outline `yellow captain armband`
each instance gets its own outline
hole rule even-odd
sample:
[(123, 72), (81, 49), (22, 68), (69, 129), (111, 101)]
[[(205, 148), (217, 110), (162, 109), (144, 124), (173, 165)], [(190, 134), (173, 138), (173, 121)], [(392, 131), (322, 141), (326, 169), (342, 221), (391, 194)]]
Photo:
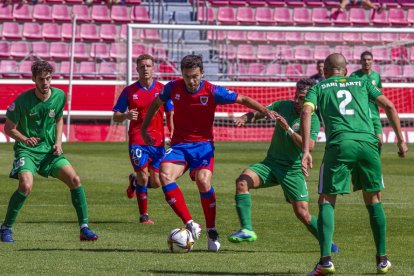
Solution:
[(310, 102), (306, 102), (305, 101), (304, 106), (310, 106), (312, 108), (312, 112), (316, 111), (314, 110), (316, 109), (314, 104)]

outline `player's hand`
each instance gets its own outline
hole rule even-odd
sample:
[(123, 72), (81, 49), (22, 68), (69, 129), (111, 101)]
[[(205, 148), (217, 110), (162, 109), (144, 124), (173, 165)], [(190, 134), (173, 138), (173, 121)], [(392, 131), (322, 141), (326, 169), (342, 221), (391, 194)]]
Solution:
[(63, 150), (61, 146), (62, 145), (55, 144), (53, 147), (54, 151), (53, 154), (58, 156), (62, 154), (63, 154)]
[(141, 135), (144, 141), (147, 145), (153, 145), (154, 143), (154, 139), (152, 138), (151, 137), (148, 133), (147, 131), (142, 131), (141, 129)]
[(278, 114), (276, 116), (276, 120), (283, 129), (286, 130), (290, 127), (285, 118), (282, 116)]
[(405, 142), (404, 141), (402, 142), (398, 142), (397, 145), (399, 149), (398, 154), (398, 156), (402, 158), (405, 157), (408, 151), (408, 148)]
[(30, 138), (26, 138), (23, 142), (25, 145), (33, 147), (37, 145), (40, 140), (40, 138), (34, 137), (28, 137)]
[(276, 120), (279, 115), (277, 112), (271, 110), (265, 109), (266, 110), (262, 112), (265, 116), (266, 119), (272, 119)]
[(244, 115), (240, 117), (239, 117), (234, 120), (234, 122), (236, 125), (237, 126), (241, 126), (245, 125), (247, 121), (247, 117)]
[(307, 177), (309, 176), (308, 168), (313, 168), (312, 157), (310, 153), (308, 152), (304, 153), (303, 152), (302, 161), (302, 170), (303, 174)]
[(129, 120), (137, 120), (138, 116), (138, 112), (136, 108), (135, 109), (131, 109), (128, 113), (128, 116), (127, 116)]

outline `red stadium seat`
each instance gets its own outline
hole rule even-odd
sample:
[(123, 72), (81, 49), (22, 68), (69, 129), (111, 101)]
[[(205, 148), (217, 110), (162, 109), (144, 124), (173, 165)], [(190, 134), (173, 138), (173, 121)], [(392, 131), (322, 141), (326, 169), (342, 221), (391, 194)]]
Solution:
[(133, 5), (141, 5), (142, 1), (143, 0), (126, 0), (126, 4)]
[(46, 4), (37, 4), (33, 6), (33, 19), (37, 20), (38, 21), (53, 21), (52, 14), (51, 6)]
[(175, 79), (179, 74), (178, 70), (177, 69), (173, 64), (165, 62), (161, 62), (159, 65), (159, 73), (161, 74), (161, 78), (159, 79), (167, 79), (165, 80), (171, 79)]
[(348, 76), (352, 73), (359, 70), (360, 68), (361, 70), (361, 65), (359, 64), (347, 64), (347, 68)]
[(84, 78), (89, 79), (93, 79), (97, 78), (97, 66), (95, 62), (93, 61), (81, 61), (80, 64), (79, 72), (82, 76)]
[(332, 24), (331, 16), (330, 15), (328, 9), (322, 7), (320, 8), (313, 8), (312, 11), (312, 16), (311, 20), (317, 25), (328, 25)]
[(237, 59), (241, 61), (253, 61), (257, 58), (256, 57), (254, 46), (253, 46), (250, 44), (241, 44), (237, 46)]
[(236, 20), (241, 24), (247, 24), (251, 25), (256, 23), (255, 18), (255, 14), (254, 9), (248, 6), (249, 7), (240, 7), (237, 9), (237, 13)]
[(365, 9), (361, 8), (351, 8), (350, 10), (350, 14), (349, 19), (352, 24), (357, 25), (369, 25), (370, 23), (370, 19), (369, 21), (368, 15)]
[(304, 40), (308, 42), (314, 43), (315, 42), (319, 42), (323, 41), (323, 33), (321, 32), (306, 32), (304, 35)]
[(49, 43), (44, 41), (35, 41), (33, 42), (32, 43), (32, 55), (41, 59), (49, 59), (51, 58), (50, 54)]
[(17, 41), (11, 43), (10, 53), (11, 57), (16, 58), (28, 58), (30, 54), (31, 48), (31, 47), (30, 43), (23, 41)]
[(282, 80), (285, 78), (283, 74), (282, 76), (282, 68), (281, 64), (277, 63), (271, 63), (266, 66), (265, 76), (266, 74), (270, 80)]
[(4, 38), (15, 39), (21, 39), (22, 35), (22, 31), (19, 24), (16, 22), (4, 22), (2, 28), (3, 26), (2, 34)]
[(21, 61), (18, 68), (18, 72), (21, 76), (23, 78), (31, 78), (32, 76), (31, 68), (32, 64), (32, 61), (26, 60), (22, 61)]
[(291, 80), (298, 80), (304, 77), (304, 73), (302, 64), (292, 63), (288, 63), (286, 66), (286, 77)]
[(0, 20), (4, 20), (6, 21), (11, 20), (9, 21), (13, 20), (12, 5), (0, 5)]
[(111, 44), (110, 53), (110, 57), (114, 59), (125, 59), (126, 57), (126, 45), (123, 43), (113, 43)]
[(110, 49), (107, 43), (97, 42), (95, 42), (91, 44), (90, 49), (90, 56), (94, 59), (109, 59), (110, 57)]
[(266, 68), (264, 64), (262, 63), (249, 63), (247, 69), (247, 73), (251, 81), (252, 80), (258, 81), (263, 80), (268, 78), (264, 76), (263, 76), (265, 72)]
[(389, 15), (388, 13), (389, 22), (394, 26), (408, 26), (409, 24), (407, 20), (407, 13), (405, 10), (397, 8), (393, 8), (389, 9)]
[(161, 42), (161, 39), (159, 33), (157, 29), (143, 29), (141, 33), (141, 37), (143, 40), (155, 42)]
[(9, 42), (5, 41), (0, 41), (0, 57), (5, 57), (9, 58), (10, 56), (10, 47), (11, 47)]
[(14, 5), (13, 12), (13, 16), (16, 21), (32, 21), (32, 15), (30, 7), (26, 4), (21, 4), (23, 5)]
[(69, 59), (70, 55), (69, 54), (69, 45), (63, 42), (51, 42), (50, 47), (50, 57), (52, 57), (54, 59)]
[(117, 63), (113, 62), (101, 62), (99, 66), (99, 70), (98, 72), (99, 76), (103, 78), (104, 79), (116, 79), (117, 77), (117, 71), (118, 71), (117, 67)]
[(300, 45), (298, 46), (296, 46), (294, 50), (295, 52), (294, 56), (296, 60), (301, 61), (308, 61), (313, 59), (314, 54), (313, 49), (308, 46)]
[(308, 64), (306, 67), (306, 71), (305, 75), (308, 76), (308, 77), (318, 73), (315, 65), (311, 64)]
[(372, 51), (373, 57), (374, 57), (376, 61), (381, 62), (389, 62), (391, 61), (390, 57), (389, 48), (385, 47), (373, 47), (371, 53)]
[(298, 25), (313, 25), (313, 23), (310, 10), (306, 7), (300, 7), (298, 8), (294, 8), (293, 11), (293, 21)]
[(265, 45), (261, 44), (263, 45), (258, 45), (257, 50), (257, 58), (258, 60), (267, 61), (273, 61), (275, 58), (275, 54), (273, 45)]
[(375, 25), (382, 26), (386, 26), (390, 25), (389, 19), (388, 16), (388, 11), (384, 10), (383, 12), (379, 13), (374, 13), (374, 14), (371, 20), (374, 24)]
[(106, 24), (102, 24), (100, 28), (100, 33), (99, 37), (104, 40), (107, 41), (114, 41), (119, 38), (117, 27), (115, 24), (108, 23)]
[(131, 22), (130, 14), (127, 7), (122, 5), (113, 5), (111, 9), (111, 18), (114, 22), (118, 22), (125, 23)]
[(351, 48), (347, 45), (339, 45), (335, 46), (335, 53), (341, 53), (346, 59), (347, 60), (352, 60), (352, 52)]
[(286, 61), (290, 61), (294, 60), (294, 52), (292, 46), (288, 45), (277, 45), (275, 51), (276, 58), (277, 60)]
[(34, 39), (38, 40), (43, 38), (42, 33), (42, 26), (39, 24), (35, 22), (25, 22), (23, 26), (23, 37), (25, 37), (27, 39)]
[(243, 31), (229, 31), (227, 34), (227, 38), (229, 41), (236, 42), (247, 42), (247, 33)]
[(213, 24), (215, 21), (215, 13), (213, 8), (209, 7), (199, 7), (198, 10), (198, 21), (203, 22), (208, 22), (208, 24)]
[(96, 22), (111, 22), (110, 11), (108, 7), (104, 5), (92, 5), (91, 18)]
[(414, 8), (412, 8), (408, 10), (407, 17), (407, 22), (412, 25), (413, 23), (414, 25)]
[(257, 9), (256, 7), (255, 21), (260, 24), (262, 24), (271, 25), (275, 23), (273, 16), (273, 10), (267, 7), (258, 7)]
[(0, 73), (3, 77), (8, 78), (15, 78), (19, 76), (18, 71), (18, 65), (16, 61), (14, 60), (1, 60), (0, 63)]
[(228, 74), (229, 75), (231, 80), (242, 81), (249, 81), (250, 79), (250, 78), (247, 72), (247, 68), (246, 64), (240, 63), (235, 63), (234, 65), (229, 67)]
[(267, 32), (266, 36), (268, 41), (271, 42), (285, 42), (286, 34), (285, 32)]
[(219, 7), (217, 15), (217, 21), (221, 24), (237, 24), (237, 21), (234, 10), (232, 7)]
[(399, 46), (393, 46), (391, 49), (391, 57), (392, 61), (403, 62), (405, 62), (408, 58), (408, 52), (407, 48), (403, 45)]
[(91, 18), (89, 13), (89, 9), (87, 5), (73, 5), (72, 8), (72, 13), (76, 15), (77, 21), (81, 21), (83, 22), (87, 21), (91, 21)]
[(132, 21), (136, 22), (145, 23), (150, 23), (151, 21), (147, 10), (145, 6), (132, 6), (131, 11), (131, 17)]
[(253, 43), (265, 43), (267, 42), (266, 33), (267, 32), (257, 31), (249, 31), (247, 34), (247, 40)]
[(331, 54), (332, 52), (329, 46), (325, 45), (315, 45), (314, 50), (314, 60), (325, 60), (327, 56)]
[(293, 23), (293, 19), (289, 8), (283, 7), (276, 7), (274, 10), (274, 20), (277, 24), (281, 24), (292, 25)]
[(74, 50), (74, 58), (78, 60), (88, 60), (90, 57), (89, 51), (88, 49), (89, 45), (85, 43), (81, 42), (77, 42), (75, 45)]
[(53, 20), (57, 21), (61, 21), (68, 22), (72, 21), (72, 18), (70, 8), (66, 5), (62, 5), (54, 4), (52, 7), (52, 16)]
[(43, 26), (42, 33), (42, 37), (47, 40), (61, 40), (62, 38), (62, 34), (60, 30), (60, 26), (56, 23), (44, 23)]
[(98, 26), (96, 24), (90, 23), (82, 23), (80, 27), (80, 35), (81, 39), (86, 40), (91, 40), (96, 41), (100, 39), (99, 34)]

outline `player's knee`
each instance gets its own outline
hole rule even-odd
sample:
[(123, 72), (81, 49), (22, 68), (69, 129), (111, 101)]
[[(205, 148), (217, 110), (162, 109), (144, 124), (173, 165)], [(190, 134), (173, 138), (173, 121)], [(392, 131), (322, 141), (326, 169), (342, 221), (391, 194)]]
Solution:
[(236, 193), (238, 194), (243, 193), (247, 193), (249, 191), (248, 182), (240, 177), (236, 179)]
[(161, 182), (159, 178), (153, 181), (149, 181), (148, 183), (148, 187), (156, 189), (157, 188), (161, 187)]
[(33, 181), (30, 177), (23, 174), (19, 176), (19, 191), (26, 195), (28, 195), (31, 193), (33, 185)]
[(71, 188), (76, 188), (80, 186), (81, 184), (81, 180), (79, 176), (77, 175), (76, 175), (72, 177), (71, 180)]
[(164, 172), (161, 172), (159, 178), (160, 176), (160, 181), (162, 185), (165, 185), (175, 181), (176, 180), (172, 178), (171, 175), (168, 174)]

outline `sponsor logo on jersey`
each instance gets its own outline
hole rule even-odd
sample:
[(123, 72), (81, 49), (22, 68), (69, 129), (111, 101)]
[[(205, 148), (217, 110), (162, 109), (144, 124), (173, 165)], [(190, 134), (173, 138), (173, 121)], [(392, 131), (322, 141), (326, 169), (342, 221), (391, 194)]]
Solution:
[(53, 109), (52, 108), (49, 112), (49, 117), (54, 118), (55, 116), (55, 110)]
[(138, 100), (138, 95), (137, 94), (133, 94), (132, 98), (134, 99), (132, 100)]
[(201, 104), (206, 105), (208, 103), (209, 97), (207, 96), (201, 96), (200, 99)]
[(175, 97), (176, 100), (180, 100), (180, 96), (181, 98), (180, 94), (176, 94)]
[(296, 132), (298, 132), (300, 128), (300, 125), (298, 121), (297, 123), (293, 124), (292, 129)]
[(15, 103), (14, 102), (8, 106), (7, 110), (10, 111), (14, 111), (15, 109)]
[(376, 85), (376, 81), (374, 80), (372, 80), (372, 84), (375, 85)]

